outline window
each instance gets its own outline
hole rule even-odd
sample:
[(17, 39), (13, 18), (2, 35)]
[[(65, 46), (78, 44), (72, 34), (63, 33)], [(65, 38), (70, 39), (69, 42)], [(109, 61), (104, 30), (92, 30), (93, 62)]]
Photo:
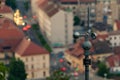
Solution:
[(31, 65), (31, 69), (34, 69), (34, 65)]
[(114, 47), (115, 46), (118, 44), (114, 43)]
[(25, 65), (25, 68), (28, 69), (28, 65)]
[(46, 72), (44, 70), (43, 74), (44, 78), (46, 76)]
[(116, 39), (116, 37), (113, 38)]
[(34, 77), (34, 72), (31, 73), (32, 77), (33, 79)]
[(45, 60), (45, 54), (43, 57), (43, 60)]
[(27, 63), (28, 59), (26, 56), (26, 61)]
[(35, 60), (33, 59), (35, 58), (31, 57), (31, 61)]
[(43, 64), (43, 68), (47, 67), (46, 66), (44, 62)]

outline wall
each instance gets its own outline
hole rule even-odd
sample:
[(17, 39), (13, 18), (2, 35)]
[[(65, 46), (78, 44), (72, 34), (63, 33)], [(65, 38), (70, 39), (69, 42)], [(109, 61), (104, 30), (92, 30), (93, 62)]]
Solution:
[[(21, 61), (22, 59), (25, 64), (26, 70), (28, 75), (27, 78), (31, 79), (44, 78), (49, 76), (50, 75), (49, 72), (50, 68), (50, 64), (49, 60), (50, 60), (49, 54), (43, 54), (45, 55), (39, 54), (41, 55), (26, 56), (22, 57), (22, 56), (16, 54), (16, 57), (21, 59)], [(45, 76), (44, 74), (45, 72)]]

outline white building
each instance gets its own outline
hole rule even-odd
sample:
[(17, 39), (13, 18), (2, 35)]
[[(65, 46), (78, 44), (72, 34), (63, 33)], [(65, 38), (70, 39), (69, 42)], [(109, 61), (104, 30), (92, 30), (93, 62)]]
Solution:
[(109, 32), (108, 40), (109, 40), (111, 47), (113, 47), (120, 46), (120, 31), (112, 31), (114, 32)]
[(32, 42), (28, 39), (28, 40), (25, 38), (24, 38), (16, 49), (15, 53), (15, 57), (20, 59), (24, 62), (26, 71), (27, 73), (27, 79), (33, 80), (34, 79), (40, 79), (45, 78), (49, 76), (50, 64), (50, 59), (49, 52), (47, 51), (43, 48)]
[[(38, 18), (40, 26), (40, 28), (42, 32), (47, 38), (49, 42), (50, 42), (53, 47), (58, 47), (59, 45), (59, 47), (63, 46), (61, 47), (66, 46), (72, 44), (73, 40), (72, 36), (73, 34), (73, 13), (71, 12), (66, 12), (59, 8), (58, 7), (57, 5), (52, 2), (45, 0), (39, 0), (35, 2), (37, 3), (33, 5), (38, 5), (39, 9), (37, 9), (33, 8), (34, 13), (34, 15), (35, 13)], [(34, 0), (32, 0), (33, 3), (31, 4), (35, 3)]]

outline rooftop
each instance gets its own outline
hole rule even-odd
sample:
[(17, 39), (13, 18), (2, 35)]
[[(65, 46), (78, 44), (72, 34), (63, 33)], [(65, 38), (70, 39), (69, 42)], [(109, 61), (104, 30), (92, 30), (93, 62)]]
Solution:
[(19, 45), (16, 49), (16, 51), (15, 52), (20, 55), (23, 56), (29, 56), (34, 55), (45, 54), (49, 54), (49, 52), (47, 50), (40, 46), (29, 40), (30, 39), (23, 38), (23, 39)]

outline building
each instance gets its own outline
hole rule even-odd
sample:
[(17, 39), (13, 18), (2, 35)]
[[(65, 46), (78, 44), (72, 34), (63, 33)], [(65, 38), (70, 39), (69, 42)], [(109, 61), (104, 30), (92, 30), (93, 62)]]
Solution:
[(34, 78), (34, 79), (39, 78), (44, 78), (49, 76), (49, 66), (50, 68), (49, 60), (50, 62), (49, 57), (49, 52), (45, 50), (45, 49), (38, 45), (30, 41), (30, 39), (27, 39), (25, 36), (25, 35), (22, 30), (21, 30), (17, 27), (13, 21), (7, 18), (0, 18), (0, 62), (2, 62), (6, 65), (9, 65), (9, 62), (12, 57), (20, 58), (25, 63), (26, 67), (26, 72), (28, 73), (28, 77), (29, 79)]
[(120, 29), (120, 20), (116, 20), (115, 22), (114, 20), (113, 31), (119, 31)]
[(111, 31), (113, 32), (109, 32), (109, 34), (108, 39), (111, 46), (111, 47), (115, 47), (120, 46), (120, 39), (119, 41), (120, 37), (120, 31)]
[[(92, 45), (91, 49), (90, 50), (89, 58), (92, 60), (92, 64), (90, 66), (90, 70), (95, 69), (97, 65), (95, 63), (98, 61), (103, 61), (109, 56), (113, 55), (113, 52), (110, 46), (109, 47), (109, 43), (106, 41), (107, 35), (99, 35), (99, 37), (95, 40), (91, 41)], [(84, 51), (82, 47), (82, 45), (84, 41), (82, 38), (81, 40), (79, 40), (71, 47), (64, 52), (65, 58), (67, 60), (71, 67), (76, 68), (76, 67), (78, 68), (80, 73), (83, 73), (85, 69), (84, 68), (83, 60), (84, 58)]]
[(101, 0), (97, 0), (96, 11), (96, 21), (99, 22), (103, 22), (108, 24), (113, 25), (114, 21), (117, 20), (118, 20), (119, 16), (119, 11), (118, 13), (119, 7), (119, 3), (118, 5), (117, 0), (105, 0), (107, 1)]
[(7, 0), (0, 0), (0, 17), (5, 17), (10, 19), (13, 20), (13, 14), (14, 12), (13, 11), (9, 6), (5, 5), (5, 1)]
[(61, 4), (61, 7), (68, 8), (70, 8), (75, 16), (76, 16), (76, 15), (80, 17), (81, 21), (83, 21), (85, 24), (85, 26), (89, 26), (87, 24), (88, 19), (87, 15), (88, 17), (88, 7), (89, 5), (90, 11), (89, 10), (90, 14), (89, 18), (90, 16), (91, 27), (92, 25), (95, 21), (96, 17), (95, 19), (95, 12), (96, 8), (95, 3), (96, 5), (96, 0), (60, 0)]
[(30, 79), (37, 79), (44, 78), (49, 76), (50, 63), (49, 62), (50, 58), (49, 56), (49, 52), (43, 48), (32, 42), (28, 39), (28, 40), (25, 38), (23, 38), (23, 39), (20, 43), (18, 47), (16, 48), (15, 55), (16, 58), (19, 58), (24, 62), (27, 74), (27, 78)]
[[(50, 43), (52, 47), (64, 47), (69, 45), (72, 44), (73, 40), (72, 36), (73, 34), (73, 16), (72, 12), (66, 12), (58, 7), (58, 6), (51, 1), (45, 0), (40, 0), (36, 1), (37, 3), (33, 5), (38, 5), (38, 9), (34, 8), (33, 13), (36, 14), (37, 18), (38, 16), (38, 21), (40, 25), (40, 28), (43, 34), (44, 35), (45, 35), (47, 39)], [(32, 4), (35, 3), (34, 0), (32, 0)]]
[(120, 73), (120, 62), (119, 64), (120, 60), (120, 54), (114, 54), (116, 55), (112, 55), (108, 57), (107, 56), (106, 63), (108, 67), (109, 69), (110, 67), (110, 72), (116, 74), (116, 73)]
[(0, 27), (1, 25), (0, 30), (0, 61), (6, 63), (4, 64), (8, 64), (9, 63), (9, 59), (14, 56), (15, 52), (14, 54), (16, 47), (17, 47), (24, 36), (23, 32), (19, 29), (17, 28), (13, 21), (7, 18), (0, 18)]

